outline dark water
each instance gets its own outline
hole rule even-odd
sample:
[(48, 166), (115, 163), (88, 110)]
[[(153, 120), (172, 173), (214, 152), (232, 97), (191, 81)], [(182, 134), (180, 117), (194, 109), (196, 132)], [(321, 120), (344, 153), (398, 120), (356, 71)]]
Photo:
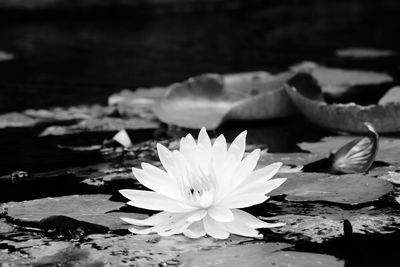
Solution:
[(215, 72), (222, 73), (261, 70), (276, 72), (283, 70), (295, 63), (305, 60), (312, 60), (326, 65), (364, 69), (384, 70), (398, 75), (399, 65), (394, 58), (371, 60), (340, 59), (335, 56), (335, 49), (354, 47), (367, 47), (397, 50), (400, 46), (398, 34), (400, 28), (399, 5), (394, 1), (288, 1), (283, 4), (267, 5), (263, 8), (214, 13), (150, 15), (128, 15), (130, 11), (125, 11), (123, 16), (111, 15), (105, 11), (94, 16), (63, 17), (62, 13), (51, 16), (44, 14), (23, 19), (8, 19), (2, 15), (0, 29), (0, 50), (14, 54), (14, 60), (0, 62), (0, 112), (25, 109), (92, 103), (106, 103), (108, 95), (121, 89), (165, 85), (205, 72)]

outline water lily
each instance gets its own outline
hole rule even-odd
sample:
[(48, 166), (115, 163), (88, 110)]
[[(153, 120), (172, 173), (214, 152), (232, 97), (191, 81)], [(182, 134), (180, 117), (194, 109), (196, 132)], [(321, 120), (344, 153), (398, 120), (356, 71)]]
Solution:
[(206, 131), (203, 127), (199, 134), (197, 143), (190, 134), (180, 140), (180, 150), (171, 151), (161, 144), (157, 144), (158, 155), (165, 171), (147, 163), (142, 163), (142, 169), (133, 168), (133, 173), (140, 183), (153, 191), (135, 190), (120, 190), (121, 194), (130, 200), (127, 204), (137, 207), (161, 212), (145, 219), (141, 220), (129, 218), (120, 218), (123, 220), (138, 227), (128, 229), (133, 233), (138, 234), (156, 233), (165, 236), (182, 233), (191, 238), (198, 238), (207, 235), (220, 239), (228, 238), (230, 234), (253, 237), (261, 237), (256, 228), (268, 228), (282, 226), (282, 223), (267, 223), (240, 209), (262, 203), (269, 198), (265, 195), (285, 182), (286, 178), (279, 178), (271, 179), (279, 170), (281, 163), (275, 163), (254, 171), (261, 152), (257, 149), (250, 153), (243, 159), (245, 148), (246, 131), (240, 133), (228, 148), (225, 138), (222, 134), (212, 144)]

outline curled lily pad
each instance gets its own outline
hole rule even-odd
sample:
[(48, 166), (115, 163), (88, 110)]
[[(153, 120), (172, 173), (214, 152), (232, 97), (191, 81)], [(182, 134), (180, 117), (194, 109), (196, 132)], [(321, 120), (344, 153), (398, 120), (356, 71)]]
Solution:
[(303, 95), (299, 89), (292, 86), (286, 86), (286, 91), (301, 113), (310, 121), (322, 127), (338, 130), (363, 133), (368, 131), (364, 124), (367, 121), (374, 125), (377, 132), (384, 133), (400, 132), (400, 103), (390, 103), (383, 105), (374, 105), (362, 106), (354, 103), (340, 104), (329, 104), (323, 101), (311, 99)]
[(339, 173), (360, 173), (367, 172), (371, 167), (376, 155), (378, 148), (378, 141), (379, 137), (374, 128), (370, 123), (364, 123), (370, 132), (369, 136), (354, 140), (348, 143), (342, 147), (334, 154), (330, 156), (332, 170)]
[(210, 74), (206, 74), (191, 78), (184, 82), (175, 84), (169, 87), (166, 96), (155, 106), (155, 112), (158, 118), (165, 123), (172, 124), (187, 128), (200, 128), (204, 126), (208, 129), (214, 129), (218, 127), (225, 121), (233, 119), (240, 120), (254, 120), (278, 118), (293, 115), (296, 111), (285, 92), (282, 85), (293, 75), (291, 72), (285, 73), (275, 76), (265, 72), (252, 72), (250, 73), (243, 73), (226, 75)]
[[(311, 152), (311, 155), (315, 155), (316, 160), (321, 159), (321, 157), (326, 157), (330, 151), (335, 152), (341, 147), (352, 141), (356, 137), (352, 136), (330, 136), (328, 137), (324, 137), (321, 141), (317, 142), (310, 143), (304, 142), (298, 144), (301, 149)], [(376, 156), (376, 160), (388, 163), (395, 166), (399, 166), (400, 148), (400, 139), (396, 138), (386, 137), (381, 137), (379, 141), (379, 148)]]
[(319, 65), (313, 62), (304, 62), (299, 64), (292, 67), (292, 70), (298, 72), (303, 73), (307, 73), (313, 76), (318, 82), (324, 93), (328, 93), (332, 95), (341, 95), (346, 92), (349, 88), (353, 86), (366, 85), (374, 85), (393, 81), (393, 78), (389, 75), (385, 73), (375, 72), (371, 71), (353, 70), (334, 68), (327, 67)]
[(318, 173), (300, 173), (292, 174), (286, 173), (287, 180), (284, 184), (270, 193), (269, 196), (286, 195), (286, 199), (292, 201), (323, 201), (354, 205), (370, 202), (376, 200), (389, 193), (394, 189), (391, 183), (386, 181), (358, 174), (337, 175), (333, 175)]

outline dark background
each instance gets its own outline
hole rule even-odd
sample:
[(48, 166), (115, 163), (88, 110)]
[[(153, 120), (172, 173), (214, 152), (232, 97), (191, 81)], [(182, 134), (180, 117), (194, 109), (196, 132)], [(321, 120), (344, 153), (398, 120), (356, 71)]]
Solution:
[(395, 50), (399, 48), (400, 4), (397, 0), (374, 1), (313, 1), (301, 0), (271, 1), (177, 0), (109, 1), (87, 0), (76, 1), (56, 0), (0, 0), (0, 50), (13, 54), (14, 60), (0, 61), (0, 113), (31, 108), (97, 103), (106, 103), (108, 95), (126, 88), (161, 86), (183, 80), (191, 76), (207, 72), (223, 73), (262, 70), (277, 72), (303, 60), (310, 60), (330, 66), (386, 71), (398, 77), (399, 70), (398, 58), (367, 60), (345, 59), (336, 57), (335, 50), (352, 47), (364, 47)]

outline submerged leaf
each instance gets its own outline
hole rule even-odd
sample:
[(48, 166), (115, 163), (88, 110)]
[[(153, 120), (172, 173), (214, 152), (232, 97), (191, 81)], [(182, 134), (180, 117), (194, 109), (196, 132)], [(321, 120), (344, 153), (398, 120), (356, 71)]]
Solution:
[(290, 72), (274, 76), (265, 72), (251, 72), (249, 73), (243, 73), (226, 75), (210, 74), (206, 74), (191, 78), (184, 82), (175, 84), (170, 87), (166, 96), (155, 108), (155, 112), (159, 119), (165, 123), (172, 124), (187, 128), (200, 128), (204, 126), (208, 129), (214, 129), (220, 126), (224, 121), (233, 119), (240, 120), (253, 120), (268, 119), (284, 117), (294, 114), (295, 110), (284, 90), (283, 85), (293, 74)]
[(300, 173), (292, 174), (286, 173), (287, 180), (283, 185), (269, 194), (270, 196), (285, 195), (287, 200), (294, 201), (324, 201), (354, 205), (370, 202), (376, 200), (389, 193), (393, 190), (392, 184), (386, 181), (362, 175), (349, 174), (347, 175), (333, 175), (318, 173)]

